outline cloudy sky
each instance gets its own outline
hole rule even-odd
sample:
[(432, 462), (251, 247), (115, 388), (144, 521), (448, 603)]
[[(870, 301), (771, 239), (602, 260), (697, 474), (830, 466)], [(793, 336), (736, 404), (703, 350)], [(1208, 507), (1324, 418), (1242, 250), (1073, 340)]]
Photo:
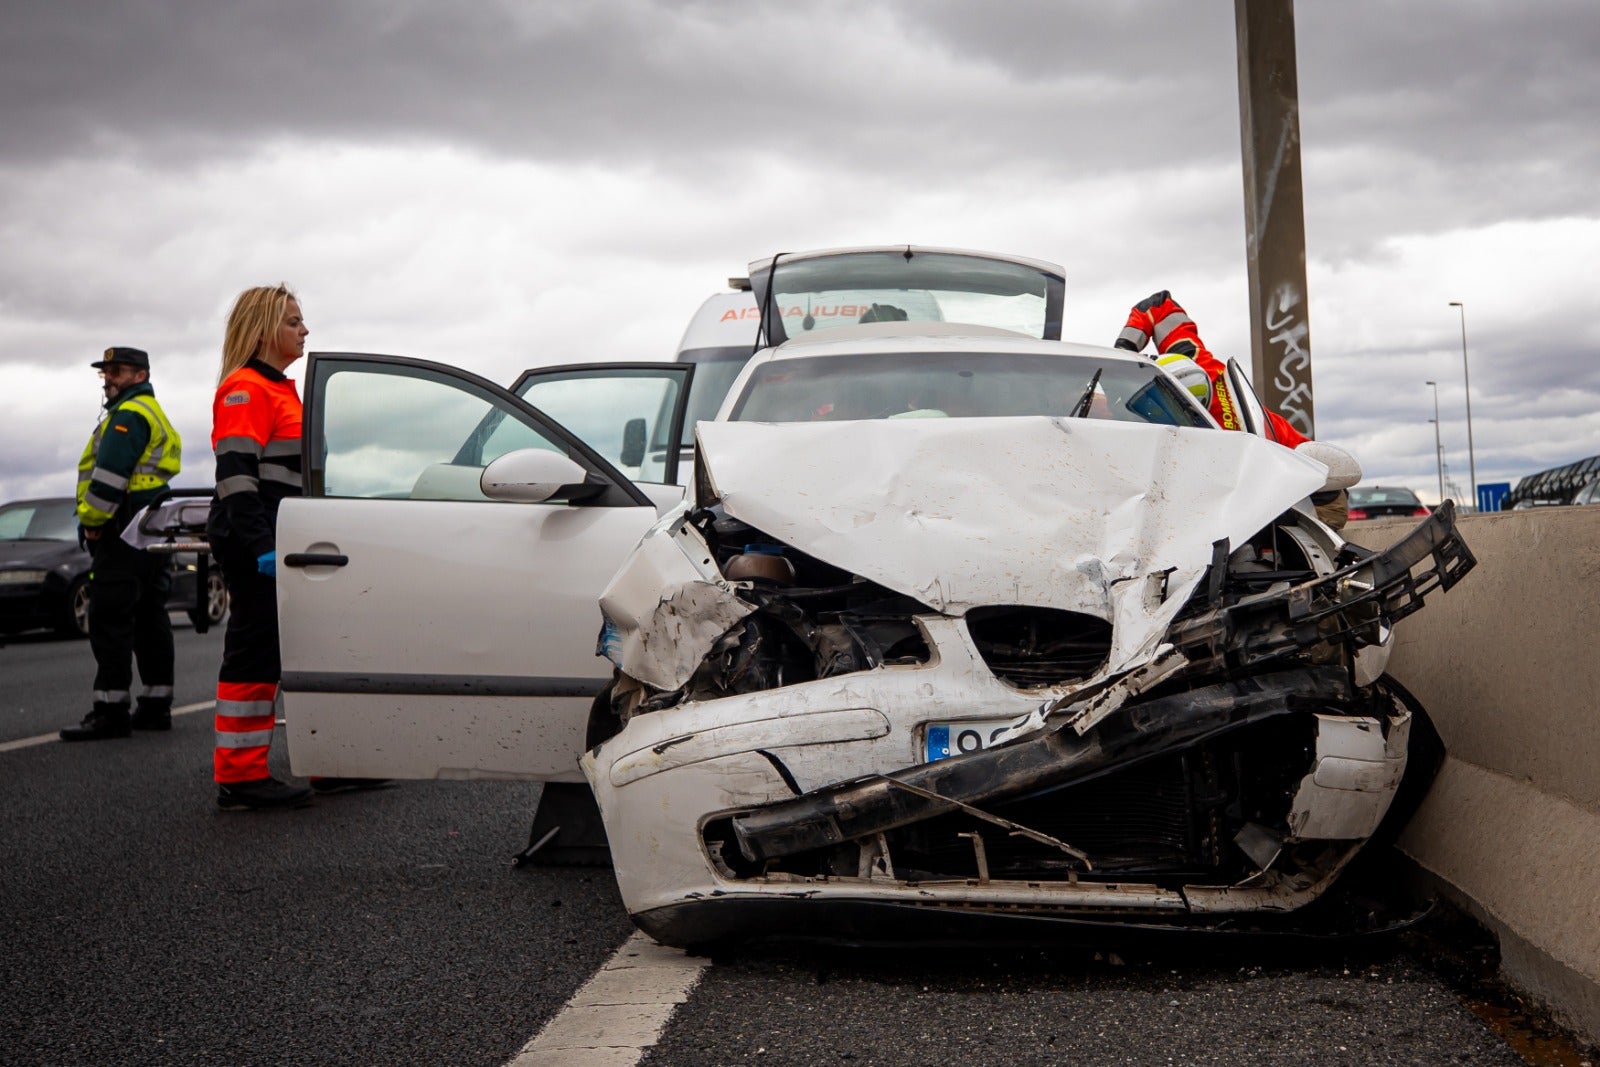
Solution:
[[(8, 0), (0, 57), (0, 379), (11, 416), (0, 423), (0, 499), (68, 493), (100, 400), (90, 361), (113, 343), (150, 350), (158, 393), (189, 444), (185, 484), (209, 482), (209, 411), (227, 306), (242, 287), (287, 281), (301, 293), (314, 349), (389, 352), (450, 362), (507, 383), (525, 366), (593, 360), (669, 358), (694, 308), (752, 259), (777, 251), (900, 242), (1006, 251), (1062, 263), (1068, 274), (1066, 337), (1109, 344), (1134, 300), (1166, 287), (1191, 311), (1215, 351), (1249, 357), (1233, 4), (1047, 0), (762, 3), (359, 0), (142, 0)], [(1432, 378), (1450, 476), (1464, 489), (1468, 464), (1458, 300), (1465, 303), (1478, 481), (1503, 481), (1600, 450), (1600, 19), (1591, 0), (1348, 0), (1297, 5), (1298, 62), (1318, 437), (1352, 449), (1373, 481), (1407, 484), (1436, 499)]]

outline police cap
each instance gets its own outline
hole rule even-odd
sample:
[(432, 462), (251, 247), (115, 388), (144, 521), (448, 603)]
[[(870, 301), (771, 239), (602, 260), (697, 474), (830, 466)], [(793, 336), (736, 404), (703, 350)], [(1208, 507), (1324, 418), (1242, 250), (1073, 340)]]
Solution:
[(91, 363), (91, 367), (103, 370), (113, 364), (127, 365), (138, 369), (149, 370), (150, 364), (148, 355), (144, 350), (128, 347), (112, 347), (105, 350), (102, 360)]

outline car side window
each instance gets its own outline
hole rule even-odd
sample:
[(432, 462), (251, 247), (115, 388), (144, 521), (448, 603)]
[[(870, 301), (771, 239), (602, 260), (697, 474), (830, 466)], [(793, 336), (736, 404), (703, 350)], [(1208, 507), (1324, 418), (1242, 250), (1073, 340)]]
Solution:
[(676, 474), (677, 443), (668, 439), (679, 430), (676, 420), (680, 406), (680, 397), (691, 369), (680, 364), (624, 365), (605, 364), (588, 367), (557, 367), (528, 372), (513, 388), (516, 393), (575, 434), (631, 480), (663, 483)]
[(568, 455), (568, 449), (520, 411), (469, 382), (410, 366), (369, 365), (334, 368), (322, 383), (316, 407), (320, 420), (321, 464), (320, 496), (335, 497), (485, 501), (478, 478), (486, 464), (513, 449), (542, 448)]

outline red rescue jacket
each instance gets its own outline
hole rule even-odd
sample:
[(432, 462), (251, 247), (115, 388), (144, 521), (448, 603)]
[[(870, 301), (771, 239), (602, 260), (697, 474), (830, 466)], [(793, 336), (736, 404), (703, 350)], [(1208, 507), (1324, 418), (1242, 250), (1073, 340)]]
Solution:
[(300, 447), (302, 407), (294, 382), (262, 360), (253, 359), (224, 379), (214, 397), (212, 445), (216, 455), (216, 493), (208, 523), (208, 533), (214, 544), (247, 550), (254, 557), (275, 550), (275, 521), (281, 499), (302, 493), (302, 463)]
[[(1211, 414), (1223, 428), (1233, 430), (1242, 429), (1234, 398), (1226, 380), (1226, 366), (1204, 344), (1193, 321), (1165, 290), (1138, 303), (1131, 309), (1127, 323), (1116, 343), (1118, 347), (1137, 352), (1153, 337), (1158, 353), (1165, 355), (1171, 353), (1187, 356), (1204, 369), (1212, 383)], [(1292, 449), (1309, 439), (1276, 412), (1267, 411), (1269, 437)]]

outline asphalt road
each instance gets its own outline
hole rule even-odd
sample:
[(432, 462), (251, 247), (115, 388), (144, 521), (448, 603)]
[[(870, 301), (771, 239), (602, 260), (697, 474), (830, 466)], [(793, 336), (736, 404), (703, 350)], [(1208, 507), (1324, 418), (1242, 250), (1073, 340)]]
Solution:
[[(210, 777), (210, 720), (205, 712), (180, 717), (173, 732), (76, 746), (50, 743), (0, 753), (0, 1062), (22, 1064), (506, 1063), (632, 932), (607, 871), (509, 868), (508, 859), (524, 842), (538, 787), (498, 783), (405, 783), (383, 791), (324, 798), (305, 810), (267, 814), (218, 814)], [(646, 1065), (779, 1064), (1430, 1064), (1513, 1065), (1523, 1062), (1465, 1008), (1415, 949), (1398, 944), (1354, 955), (1225, 958), (1208, 951), (1120, 961), (1080, 950), (744, 949), (721, 953), (643, 1061)], [(51, 731), (83, 715), (92, 667), (86, 643), (43, 639), (10, 640), (0, 651), (0, 743)], [(221, 636), (179, 631), (179, 705), (210, 699)]]

